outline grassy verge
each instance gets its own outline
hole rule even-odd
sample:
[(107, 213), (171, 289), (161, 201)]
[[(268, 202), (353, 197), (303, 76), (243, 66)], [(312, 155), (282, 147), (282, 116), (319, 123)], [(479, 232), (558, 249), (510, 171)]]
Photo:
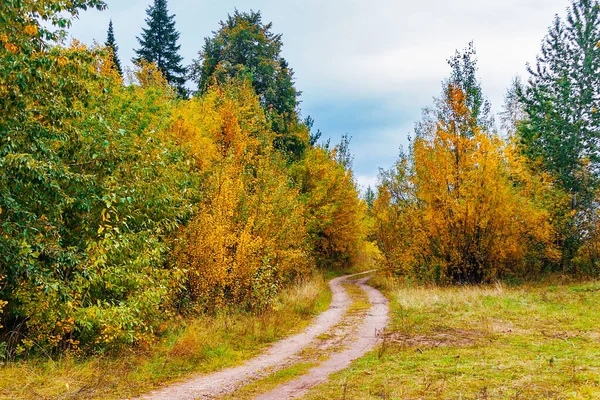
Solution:
[(205, 373), (240, 363), (264, 350), (269, 344), (307, 326), (312, 321), (310, 317), (326, 310), (331, 299), (324, 275), (315, 274), (311, 279), (282, 293), (277, 309), (257, 315), (242, 314), (205, 317), (183, 322), (181, 328), (167, 333), (161, 342), (144, 351), (133, 351), (116, 355), (82, 359), (66, 356), (58, 360), (31, 360), (5, 364), (0, 367), (0, 399), (115, 399), (138, 395), (161, 385), (183, 379), (195, 373)]
[(285, 383), (305, 374), (312, 368), (318, 364), (314, 362), (300, 362), (278, 371), (264, 378), (251, 383), (239, 389), (233, 393), (217, 398), (220, 400), (251, 400), (257, 397), (258, 395), (266, 393)]
[(349, 369), (334, 375), (328, 383), (312, 390), (306, 398), (365, 399), (529, 399), (533, 398), (570, 399), (600, 398), (600, 282), (574, 283), (551, 283), (510, 287), (500, 284), (487, 286), (442, 288), (436, 287), (413, 287), (379, 278), (376, 282), (391, 300), (391, 321), (385, 345), (354, 363)]

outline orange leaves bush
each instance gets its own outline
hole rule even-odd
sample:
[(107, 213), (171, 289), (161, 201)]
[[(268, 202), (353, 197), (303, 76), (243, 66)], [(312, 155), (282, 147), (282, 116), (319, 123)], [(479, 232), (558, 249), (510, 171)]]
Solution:
[(291, 186), (284, 161), (272, 148), (270, 132), (263, 113), (250, 85), (242, 80), (220, 87), (216, 87), (201, 98), (183, 106), (173, 129), (183, 144), (189, 146), (198, 167), (206, 176), (203, 185), (204, 198), (195, 217), (185, 229), (176, 252), (176, 263), (188, 273), (186, 296), (201, 310), (213, 310), (228, 305), (242, 305), (249, 309), (259, 309), (268, 307), (283, 284), (308, 271), (310, 259), (307, 247), (302, 205), (298, 200), (298, 191)]
[(378, 229), (378, 241), (387, 258), (388, 267), (443, 282), (480, 282), (511, 274), (520, 275), (539, 271), (544, 261), (557, 259), (558, 253), (552, 242), (555, 237), (549, 210), (552, 204), (551, 181), (543, 175), (535, 176), (528, 169), (525, 162), (513, 145), (477, 127), (464, 102), (464, 95), (460, 89), (450, 86), (447, 101), (453, 118), (439, 121), (436, 127), (415, 140), (411, 155), (398, 161), (396, 169), (385, 176), (374, 210)]

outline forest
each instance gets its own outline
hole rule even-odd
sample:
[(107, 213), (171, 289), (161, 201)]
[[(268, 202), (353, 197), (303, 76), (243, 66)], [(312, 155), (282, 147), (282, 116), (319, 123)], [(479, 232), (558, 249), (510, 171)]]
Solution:
[(166, 0), (156, 0), (149, 6), (133, 69), (122, 69), (111, 21), (105, 44), (94, 46), (65, 41), (72, 20), (85, 10), (107, 8), (102, 0), (3, 0), (0, 17), (0, 362), (71, 356), (83, 358), (150, 348), (178, 321), (227, 313), (257, 315), (277, 308), (279, 295), (319, 273), (376, 270), (389, 279), (442, 288), (498, 283), (537, 283), (556, 275), (575, 280), (597, 279), (600, 271), (600, 8), (598, 0), (572, 0), (567, 15), (553, 20), (525, 82), (517, 78), (507, 90), (502, 114), (495, 115), (478, 78), (476, 49), (472, 43), (448, 58), (449, 75), (415, 127), (409, 147), (401, 151), (395, 164), (381, 170), (378, 186), (361, 193), (353, 171), (349, 136), (344, 136), (338, 145), (322, 140), (311, 116), (302, 117), (293, 69), (282, 56), (282, 38), (258, 12), (233, 11), (200, 46), (198, 59), (188, 66), (182, 65), (174, 16), (169, 15)]

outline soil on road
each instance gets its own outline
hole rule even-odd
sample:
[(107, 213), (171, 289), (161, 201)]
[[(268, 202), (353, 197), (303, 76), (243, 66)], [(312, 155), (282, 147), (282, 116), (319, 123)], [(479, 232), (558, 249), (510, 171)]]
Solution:
[[(370, 276), (354, 281), (350, 280), (366, 273), (335, 278), (328, 283), (332, 293), (332, 300), (328, 310), (319, 315), (311, 325), (302, 332), (277, 342), (266, 352), (259, 356), (249, 360), (243, 365), (200, 376), (181, 383), (171, 385), (142, 397), (139, 399), (170, 400), (210, 399), (231, 393), (251, 382), (265, 377), (298, 361), (298, 356), (302, 351), (317, 343), (320, 336), (329, 334), (341, 326), (346, 331), (344, 336), (345, 348), (332, 354), (329, 358), (303, 375), (278, 387), (272, 391), (256, 397), (262, 400), (277, 400), (297, 398), (301, 396), (310, 388), (320, 383), (325, 382), (330, 374), (348, 367), (350, 363), (375, 347), (381, 339), (380, 333), (385, 329), (388, 319), (388, 304), (384, 296), (377, 290), (366, 284)], [(366, 293), (371, 306), (356, 324), (350, 326), (343, 321), (352, 303), (352, 299), (344, 287), (347, 283), (355, 284)]]

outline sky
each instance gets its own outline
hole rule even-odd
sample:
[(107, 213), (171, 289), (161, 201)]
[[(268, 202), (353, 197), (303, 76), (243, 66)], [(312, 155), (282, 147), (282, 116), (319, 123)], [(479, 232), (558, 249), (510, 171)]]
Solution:
[[(570, 0), (254, 0), (168, 0), (170, 14), (175, 14), (176, 28), (181, 34), (179, 43), (185, 66), (195, 59), (206, 38), (219, 28), (219, 21), (226, 19), (236, 8), (241, 11), (261, 11), (264, 22), (273, 22), (272, 32), (283, 34), (283, 55), (295, 72), (296, 88), (302, 92), (300, 105), (303, 117), (310, 115), (323, 133), (322, 141), (330, 138), (332, 144), (338, 144), (343, 134), (351, 136), (350, 148), (354, 156), (354, 173), (362, 189), (376, 185), (379, 168), (389, 169), (397, 158), (401, 146), (406, 148), (415, 122), (420, 119), (422, 108), (432, 104), (432, 99), (442, 92), (441, 82), (451, 73), (446, 61), (458, 49), (464, 49), (472, 40), (477, 50), (479, 74), (484, 92), (496, 112), (501, 110), (506, 90), (514, 76), (527, 77), (526, 63), (534, 63), (542, 41), (555, 15), (565, 15)], [(154, 0), (107, 0), (108, 11), (84, 11), (72, 25), (71, 36), (85, 43), (104, 42), (109, 22), (112, 18), (121, 61), (124, 66), (130, 66), (141, 30), (145, 27), (146, 9)]]

